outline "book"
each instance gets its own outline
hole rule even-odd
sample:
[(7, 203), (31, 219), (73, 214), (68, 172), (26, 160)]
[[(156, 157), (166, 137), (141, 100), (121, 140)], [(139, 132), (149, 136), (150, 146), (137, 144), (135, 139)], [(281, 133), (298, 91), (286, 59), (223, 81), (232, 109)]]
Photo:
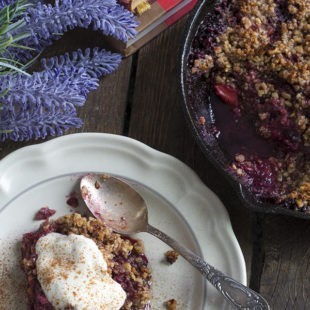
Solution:
[(151, 8), (150, 1), (151, 0), (118, 0), (118, 2), (124, 6), (127, 9), (137, 15), (142, 15), (143, 13)]
[[(156, 1), (148, 1), (150, 8), (137, 17), (139, 24), (137, 28), (137, 34), (135, 38), (131, 39), (126, 43), (109, 38), (109, 45), (117, 51), (121, 53), (125, 56), (128, 56), (132, 54), (163, 31), (173, 24), (187, 13), (192, 10), (198, 1), (199, 0), (158, 0)], [(128, 3), (132, 3), (130, 0)]]

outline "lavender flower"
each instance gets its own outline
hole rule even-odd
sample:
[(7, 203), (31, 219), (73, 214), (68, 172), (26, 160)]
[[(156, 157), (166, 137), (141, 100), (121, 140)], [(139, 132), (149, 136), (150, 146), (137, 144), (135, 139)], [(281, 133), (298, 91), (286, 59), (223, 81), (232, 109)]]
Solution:
[(76, 116), (76, 112), (71, 110), (67, 111), (62, 109), (59, 107), (52, 107), (49, 109), (45, 109), (43, 107), (35, 108), (29, 111), (19, 111), (16, 115), (8, 111), (1, 113), (0, 118), (0, 140), (3, 141), (10, 139), (14, 141), (27, 141), (32, 138), (36, 139), (45, 138), (49, 135), (53, 136), (57, 135), (61, 135), (67, 130), (72, 127), (78, 128), (82, 126), (82, 121)]
[[(67, 72), (67, 80), (63, 77), (66, 75), (62, 73), (63, 79), (48, 72), (38, 72), (29, 77), (23, 75), (9, 76), (8, 80), (3, 79), (2, 87), (9, 86), (7, 93), (3, 96), (1, 101), (3, 105), (0, 115), (0, 140), (10, 139), (16, 141), (28, 140), (32, 138), (44, 138), (48, 135), (62, 134), (63, 132), (71, 127), (80, 127), (83, 123), (76, 115), (75, 105), (82, 105), (86, 99), (86, 94), (79, 94), (78, 85), (82, 84), (86, 89), (88, 85), (83, 85), (90, 77), (79, 69), (76, 76)], [(96, 83), (92, 83), (95, 85), (90, 85), (89, 89), (95, 89)], [(80, 79), (77, 74), (81, 74)]]
[[(121, 55), (94, 48), (93, 50), (87, 49), (84, 52), (80, 50), (60, 56), (41, 60), (43, 70), (29, 75), (17, 73), (11, 74), (1, 74), (0, 79), (0, 142), (9, 139), (16, 141), (22, 141), (32, 139), (44, 138), (48, 135), (59, 135), (71, 127), (81, 127), (82, 121), (77, 117), (76, 108), (84, 104), (88, 93), (92, 90), (96, 89), (99, 83), (99, 78), (110, 73), (117, 68), (121, 60)], [(114, 37), (125, 42), (135, 36), (137, 23), (133, 14), (120, 5), (114, 0), (55, 0), (55, 5), (43, 4), (37, 0), (29, 0), (33, 5), (29, 7), (24, 6), (25, 12), (18, 27), (10, 27), (7, 36), (17, 38), (20, 44), (30, 49), (22, 49), (15, 45), (7, 47), (2, 51), (2, 56), (14, 59), (18, 59), (18, 63), (24, 63), (33, 57), (35, 53), (40, 52), (54, 40), (58, 39), (63, 33), (76, 27), (87, 28), (91, 26), (95, 30), (100, 30), (103, 34)], [(0, 0), (0, 9), (10, 4), (15, 0)], [(26, 37), (24, 33), (30, 32), (30, 36)]]
[(76, 106), (80, 106), (84, 104), (88, 92), (95, 89), (98, 85), (98, 79), (92, 78), (86, 73), (84, 69), (71, 67), (71, 68), (64, 67), (56, 72), (51, 70), (47, 70), (42, 72), (36, 72), (29, 76), (22, 75), (18, 74), (1, 77), (1, 91), (6, 94), (2, 96), (2, 102), (5, 103), (2, 109), (6, 111), (10, 110), (13, 114), (15, 110), (23, 110), (25, 111), (37, 107), (49, 108), (53, 106), (61, 107), (66, 110), (74, 110)]
[[(14, 4), (18, 1), (16, 0), (0, 0), (0, 9), (2, 9), (7, 6), (10, 5)], [(40, 1), (38, 0), (28, 0), (27, 3), (34, 4), (38, 3)]]
[(10, 5), (14, 4), (16, 1), (17, 0), (0, 0), (0, 9), (2, 9), (7, 6)]
[[(136, 35), (137, 22), (136, 22), (133, 14), (120, 5), (114, 0), (56, 0), (55, 5), (38, 3), (37, 5), (29, 8), (25, 16), (26, 22), (26, 29), (31, 32), (32, 36), (27, 39), (24, 44), (37, 50), (40, 51), (45, 47), (51, 44), (53, 40), (59, 39), (62, 34), (76, 27), (88, 28), (91, 24), (94, 30), (101, 30), (103, 34), (112, 36), (125, 42)], [(18, 31), (25, 31), (23, 29)]]
[[(80, 50), (73, 52), (71, 58), (69, 52), (62, 56), (42, 60), (44, 70), (40, 72), (34, 72), (30, 77), (20, 74), (4, 76), (0, 77), (0, 90), (3, 94), (1, 99), (2, 109), (0, 112), (0, 141), (9, 138), (16, 141), (28, 140), (32, 138), (45, 138), (47, 134), (54, 135), (63, 133), (63, 131), (71, 127), (79, 127), (83, 123), (76, 117), (76, 107), (84, 105), (88, 92), (97, 88), (99, 82), (98, 78), (103, 75), (110, 73), (117, 67), (121, 59), (120, 55), (95, 48), (92, 52), (89, 48), (84, 53)], [(59, 117), (59, 123), (56, 121)]]
[(95, 48), (92, 50), (88, 48), (84, 52), (80, 49), (71, 54), (67, 53), (61, 56), (55, 57), (48, 59), (44, 59), (41, 61), (43, 65), (46, 70), (59, 70), (59, 68), (69, 67), (84, 68), (87, 74), (88, 74), (92, 77), (96, 77), (99, 78), (108, 74), (109, 74), (117, 68), (121, 61), (121, 55), (116, 53), (112, 53), (103, 49), (101, 50)]

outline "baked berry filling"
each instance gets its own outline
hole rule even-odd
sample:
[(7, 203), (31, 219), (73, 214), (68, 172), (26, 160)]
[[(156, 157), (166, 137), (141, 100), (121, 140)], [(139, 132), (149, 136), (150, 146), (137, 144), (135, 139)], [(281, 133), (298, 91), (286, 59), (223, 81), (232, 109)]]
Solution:
[[(300, 0), (252, 1), (214, 1), (213, 6), (203, 20), (192, 43), (188, 61), (187, 82), (189, 86), (189, 99), (193, 101), (203, 97), (214, 123), (204, 125), (215, 134), (221, 148), (230, 162), (227, 171), (235, 177), (253, 193), (258, 200), (275, 204), (305, 212), (310, 212), (309, 202), (310, 198), (309, 161), (310, 132), (309, 125), (310, 104), (309, 100), (310, 86), (309, 49), (307, 45), (308, 31), (309, 3)], [(211, 104), (207, 101), (211, 97)]]
[[(123, 306), (121, 309), (149, 309), (149, 305), (151, 297), (151, 273), (148, 267), (148, 261), (144, 253), (143, 245), (141, 241), (126, 237), (115, 233), (103, 225), (101, 221), (91, 218), (88, 219), (75, 213), (60, 218), (55, 221), (45, 221), (37, 231), (24, 234), (22, 241), (22, 268), (26, 274), (28, 286), (27, 293), (28, 308), (36, 310), (49, 310), (54, 308), (47, 298), (38, 279), (36, 268), (36, 262), (37, 258), (36, 247), (37, 241), (42, 237), (55, 232), (65, 235), (74, 234), (82, 235), (93, 240), (97, 245), (108, 265), (108, 272), (114, 281), (118, 282), (126, 293), (127, 297)], [(74, 309), (69, 304), (66, 309)]]

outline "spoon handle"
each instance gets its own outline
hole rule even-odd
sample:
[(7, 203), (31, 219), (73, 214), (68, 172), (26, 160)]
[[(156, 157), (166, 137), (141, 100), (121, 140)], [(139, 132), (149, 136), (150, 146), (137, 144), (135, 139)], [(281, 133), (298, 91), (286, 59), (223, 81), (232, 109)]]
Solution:
[(228, 276), (219, 271), (210, 265), (201, 258), (161, 231), (149, 224), (148, 223), (146, 231), (160, 239), (174, 249), (190, 263), (199, 270), (216, 289), (235, 307), (238, 309), (244, 309), (267, 310), (270, 308), (266, 300), (259, 294)]

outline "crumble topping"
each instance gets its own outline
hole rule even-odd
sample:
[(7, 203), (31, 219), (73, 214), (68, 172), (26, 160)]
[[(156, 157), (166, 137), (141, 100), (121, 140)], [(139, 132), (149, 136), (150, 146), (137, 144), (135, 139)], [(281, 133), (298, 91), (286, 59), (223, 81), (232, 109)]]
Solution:
[(107, 264), (107, 272), (114, 280), (120, 284), (126, 293), (127, 297), (124, 305), (121, 309), (127, 310), (134, 309), (148, 309), (151, 296), (151, 272), (148, 266), (148, 260), (144, 254), (143, 243), (139, 240), (135, 240), (125, 236), (115, 233), (104, 225), (100, 220), (89, 217), (90, 218), (82, 217), (80, 214), (74, 213), (59, 218), (53, 221), (46, 221), (42, 223), (38, 231), (25, 234), (22, 241), (22, 268), (26, 275), (28, 284), (27, 295), (29, 305), (37, 309), (42, 309), (50, 304), (45, 295), (37, 278), (36, 267), (36, 263), (37, 255), (35, 249), (35, 245), (39, 239), (41, 237), (54, 232), (66, 235), (74, 234), (86, 237), (94, 241)]
[[(247, 124), (246, 126), (255, 128), (256, 135), (272, 145), (269, 155), (260, 156), (260, 150), (244, 151), (244, 145), (240, 145), (240, 151), (234, 154), (231, 165), (228, 170), (253, 192), (259, 199), (301, 211), (310, 212), (309, 198), (310, 194), (309, 157), (310, 137), (309, 120), (310, 106), (309, 102), (310, 84), (310, 23), (310, 2), (301, 0), (257, 0), (252, 1), (224, 0), (214, 2), (214, 10), (207, 14), (194, 40), (189, 58), (190, 75), (195, 79), (203, 79), (225, 104), (231, 107), (230, 116), (236, 124)], [(227, 136), (241, 135), (244, 133), (231, 131)], [(214, 129), (218, 137), (222, 134), (221, 129)], [(244, 144), (250, 143), (245, 138)], [(217, 123), (215, 114), (215, 128)], [(222, 148), (228, 147), (222, 144)]]

